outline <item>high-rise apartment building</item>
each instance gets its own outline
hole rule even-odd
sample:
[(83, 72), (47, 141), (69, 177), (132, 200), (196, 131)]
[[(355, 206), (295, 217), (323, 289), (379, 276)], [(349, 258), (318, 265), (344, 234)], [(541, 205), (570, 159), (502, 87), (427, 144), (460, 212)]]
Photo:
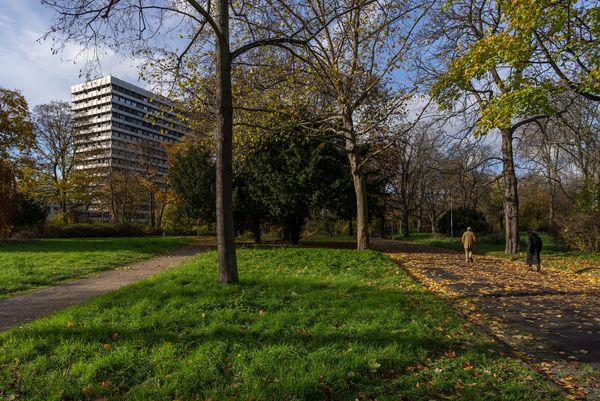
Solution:
[[(108, 76), (79, 84), (71, 87), (72, 99), (72, 108), (74, 115), (76, 152), (78, 159), (77, 168), (99, 179), (92, 181), (100, 183), (118, 173), (131, 177), (135, 174), (153, 181), (160, 187), (164, 187), (164, 177), (167, 167), (167, 157), (164, 144), (176, 142), (187, 133), (187, 128), (176, 115), (169, 100), (112, 76)], [(88, 216), (93, 219), (107, 220), (111, 214), (113, 219), (122, 220), (124, 211), (119, 218), (98, 198), (88, 211)], [(153, 198), (139, 201), (136, 211), (128, 213), (127, 220), (146, 220), (152, 210)]]
[(186, 133), (187, 127), (179, 120), (171, 109), (169, 100), (112, 76), (108, 76), (79, 84), (71, 87), (72, 103), (76, 133), (77, 154), (80, 160), (78, 168), (99, 174), (110, 169), (122, 169), (132, 171), (142, 171), (141, 160), (149, 161), (160, 177), (166, 172), (167, 159), (162, 143), (175, 143)]

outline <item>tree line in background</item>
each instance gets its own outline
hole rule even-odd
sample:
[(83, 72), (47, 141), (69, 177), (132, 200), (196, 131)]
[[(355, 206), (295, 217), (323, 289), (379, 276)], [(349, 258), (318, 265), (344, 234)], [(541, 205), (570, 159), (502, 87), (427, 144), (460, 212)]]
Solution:
[(89, 221), (91, 208), (105, 211), (104, 215), (95, 216), (101, 220), (109, 220), (114, 223), (136, 222), (145, 214), (144, 221), (153, 229), (161, 226), (164, 209), (173, 196), (166, 186), (158, 185), (158, 173), (150, 162), (153, 150), (142, 144), (132, 148), (138, 158), (139, 169), (135, 171), (130, 170), (110, 169), (99, 174), (77, 167), (82, 167), (83, 156), (77, 152), (76, 127), (69, 102), (56, 101), (35, 106), (30, 113), (25, 98), (17, 91), (2, 88), (0, 102), (2, 113), (0, 117), (2, 140), (1, 152), (3, 157), (0, 188), (3, 197), (0, 224), (0, 234), (5, 237), (18, 228), (39, 226), (48, 219), (55, 224), (65, 224)]
[[(60, 224), (89, 221), (87, 212), (93, 205), (107, 212), (102, 217), (116, 223), (133, 222), (152, 206), (154, 213), (144, 217), (143, 223), (152, 228), (188, 230), (194, 225), (215, 230), (215, 155), (210, 137), (203, 133), (191, 135), (169, 149), (168, 185), (161, 188), (157, 183), (156, 172), (144, 161), (151, 150), (140, 151), (140, 165), (148, 167), (143, 172), (113, 171), (100, 181), (76, 169), (77, 158), (70, 107), (64, 101), (36, 106), (30, 116), (24, 99), (17, 92), (4, 90), (3, 150), (5, 155), (2, 180), (3, 212), (2, 219), (3, 235), (8, 235), (13, 228), (42, 223), (50, 205), (58, 207), (51, 219)], [(363, 149), (364, 154), (376, 154), (365, 167), (371, 233), (377, 237), (407, 236), (412, 232), (438, 232), (451, 235), (450, 216), (452, 210), (455, 234), (469, 224), (480, 232), (501, 232), (503, 225), (503, 187), (499, 158), (494, 147), (483, 138), (476, 139), (468, 130), (447, 131), (442, 119), (421, 122), (405, 132), (393, 134), (396, 141), (371, 144)], [(284, 240), (297, 244), (308, 223), (311, 233), (322, 235), (353, 235), (355, 228), (355, 191), (346, 156), (336, 137), (324, 139), (300, 124), (239, 143), (245, 152), (236, 152), (234, 180), (234, 209), (237, 234), (248, 232), (260, 243), (262, 231), (277, 231)], [(580, 99), (574, 108), (518, 132), (516, 152), (521, 199), (519, 231), (531, 228), (562, 234), (567, 243), (577, 249), (598, 250), (593, 234), (597, 227), (600, 162), (597, 104)]]
[[(600, 99), (598, 30), (600, 19), (594, 2), (475, 0), (396, 2), (275, 0), (239, 4), (227, 1), (147, 2), (143, 0), (95, 0), (83, 3), (66, 0), (44, 0), (57, 14), (49, 36), (61, 43), (69, 41), (88, 46), (107, 45), (123, 53), (143, 57), (143, 76), (179, 100), (183, 114), (197, 134), (175, 151), (174, 161), (190, 150), (214, 168), (215, 219), (219, 244), (220, 277), (225, 283), (238, 280), (232, 234), (242, 226), (250, 229), (258, 240), (261, 222), (277, 223), (290, 240), (296, 241), (299, 228), (309, 214), (322, 216), (325, 210), (349, 221), (347, 213), (324, 202), (338, 197), (352, 203), (358, 249), (369, 247), (369, 224), (380, 234), (398, 223), (402, 235), (429, 226), (432, 230), (445, 228), (449, 210), (485, 223), (485, 227), (504, 232), (507, 254), (519, 251), (518, 230), (528, 227), (560, 230), (568, 242), (583, 248), (597, 247), (599, 202), (597, 103)], [(345, 157), (345, 171), (354, 193), (323, 191), (309, 183), (312, 178), (332, 186), (334, 182), (317, 178), (328, 166), (310, 160)], [(172, 186), (188, 215), (210, 217), (184, 200), (184, 190), (199, 190), (197, 181), (185, 187), (180, 176)], [(310, 190), (311, 199), (293, 199), (291, 188)], [(125, 203), (113, 199), (110, 204), (127, 216)], [(495, 151), (486, 138), (498, 138), (500, 151)], [(170, 34), (178, 45), (173, 48), (165, 47)], [(165, 33), (157, 44), (156, 32)], [(203, 188), (205, 196), (213, 189)]]

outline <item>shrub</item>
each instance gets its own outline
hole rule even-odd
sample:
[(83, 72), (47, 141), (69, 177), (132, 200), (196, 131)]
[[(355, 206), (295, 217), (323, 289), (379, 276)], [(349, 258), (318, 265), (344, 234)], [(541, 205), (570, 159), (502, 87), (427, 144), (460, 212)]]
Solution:
[[(476, 210), (467, 208), (458, 208), (452, 212), (452, 217), (454, 230), (454, 234), (457, 235), (468, 227), (470, 226), (476, 233), (485, 233), (489, 232), (489, 225), (486, 220), (484, 215), (480, 212)], [(451, 214), (449, 210), (442, 216), (438, 222), (438, 228), (439, 232), (449, 235), (451, 234)]]
[(13, 221), (15, 226), (21, 228), (28, 227), (26, 228), (39, 227), (45, 222), (47, 215), (46, 207), (43, 203), (32, 198), (22, 194), (18, 194), (18, 209)]
[(47, 225), (44, 231), (44, 236), (54, 238), (90, 237), (126, 237), (141, 236), (145, 235), (144, 228), (145, 227), (128, 223), (113, 224), (103, 223), (77, 223), (79, 224), (59, 225)]
[(581, 213), (573, 215), (564, 222), (562, 229), (562, 238), (564, 243), (568, 246), (574, 249), (584, 251), (600, 251), (600, 213), (597, 213), (591, 214), (585, 214)]

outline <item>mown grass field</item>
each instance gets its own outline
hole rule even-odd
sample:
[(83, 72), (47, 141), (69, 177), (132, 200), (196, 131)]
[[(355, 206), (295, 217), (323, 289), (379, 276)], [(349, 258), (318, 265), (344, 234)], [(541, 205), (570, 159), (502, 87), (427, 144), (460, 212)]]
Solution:
[[(556, 239), (552, 236), (546, 233), (538, 233), (543, 242), (543, 247), (541, 257), (543, 266), (552, 267), (579, 273), (585, 272), (595, 274), (600, 274), (600, 253), (586, 252), (570, 251)], [(499, 236), (477, 236), (477, 242), (473, 253), (525, 261), (527, 245), (527, 233), (523, 231), (520, 235), (520, 245), (521, 251), (516, 255), (506, 255), (504, 252), (504, 238)], [(450, 249), (462, 252), (463, 248), (461, 241), (462, 231), (453, 240), (449, 237), (438, 234), (424, 233), (418, 233), (412, 234), (407, 238), (396, 237), (400, 240), (422, 244), (440, 248)]]
[(212, 252), (199, 255), (180, 266), (145, 281), (0, 335), (0, 399), (37, 400), (348, 400), (564, 400), (561, 393), (521, 363), (503, 355), (493, 342), (461, 319), (453, 310), (413, 281), (404, 271), (382, 254), (370, 251), (288, 248), (266, 249), (240, 249), (237, 254), (242, 283), (231, 287), (216, 283), (216, 254)]
[(144, 259), (191, 243), (192, 238), (176, 237), (138, 237), (134, 238), (84, 238), (62, 239), (46, 239), (31, 241), (0, 241), (0, 297), (5, 297), (14, 293), (39, 287), (54, 284), (61, 281), (81, 277), (88, 274), (113, 268)]

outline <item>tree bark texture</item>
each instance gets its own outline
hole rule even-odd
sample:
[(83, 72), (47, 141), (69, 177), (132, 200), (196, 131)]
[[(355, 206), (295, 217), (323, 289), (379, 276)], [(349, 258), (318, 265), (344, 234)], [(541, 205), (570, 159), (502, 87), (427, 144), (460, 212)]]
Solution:
[(366, 180), (362, 169), (354, 170), (353, 168), (353, 179), (356, 197), (357, 209), (357, 222), (356, 226), (357, 240), (357, 249), (362, 250), (369, 249), (368, 216), (368, 209), (366, 193)]
[(410, 216), (407, 207), (404, 207), (401, 214), (401, 232), (403, 237), (408, 238), (410, 234), (409, 227), (409, 220)]
[(354, 127), (353, 126), (352, 116), (345, 112), (343, 121), (346, 138), (345, 149), (349, 160), (356, 198), (356, 205), (357, 209), (356, 222), (357, 248), (359, 250), (369, 249), (368, 216), (368, 211), (366, 185), (366, 181), (363, 169), (360, 163), (360, 156), (355, 142), (353, 138)]
[(379, 238), (385, 238), (385, 219), (383, 214), (382, 213), (379, 217), (378, 215), (377, 233)]
[(251, 223), (251, 229), (253, 236), (255, 244), (260, 244), (261, 242), (261, 233), (262, 235), (261, 226), (261, 221), (259, 217), (253, 217)]
[(229, 40), (229, 12), (227, 0), (216, 0), (216, 20), (220, 30), (220, 38), (217, 34), (216, 47), (216, 79), (217, 83), (216, 94), (217, 116), (217, 149), (216, 172), (216, 210), (217, 238), (219, 261), (219, 282), (224, 283), (235, 283), (239, 282), (236, 258), (234, 238), (232, 182), (232, 152), (233, 118), (231, 71), (231, 56)]
[(503, 171), (504, 189), (504, 218), (505, 240), (505, 253), (510, 254), (516, 254), (519, 250), (519, 221), (517, 181), (514, 164), (513, 153), (512, 132), (509, 128), (501, 130), (502, 140)]
[(555, 216), (556, 194), (556, 190), (555, 186), (551, 183), (549, 183), (550, 188), (549, 189), (549, 198), (548, 221), (548, 231), (553, 232), (554, 232), (555, 226)]

